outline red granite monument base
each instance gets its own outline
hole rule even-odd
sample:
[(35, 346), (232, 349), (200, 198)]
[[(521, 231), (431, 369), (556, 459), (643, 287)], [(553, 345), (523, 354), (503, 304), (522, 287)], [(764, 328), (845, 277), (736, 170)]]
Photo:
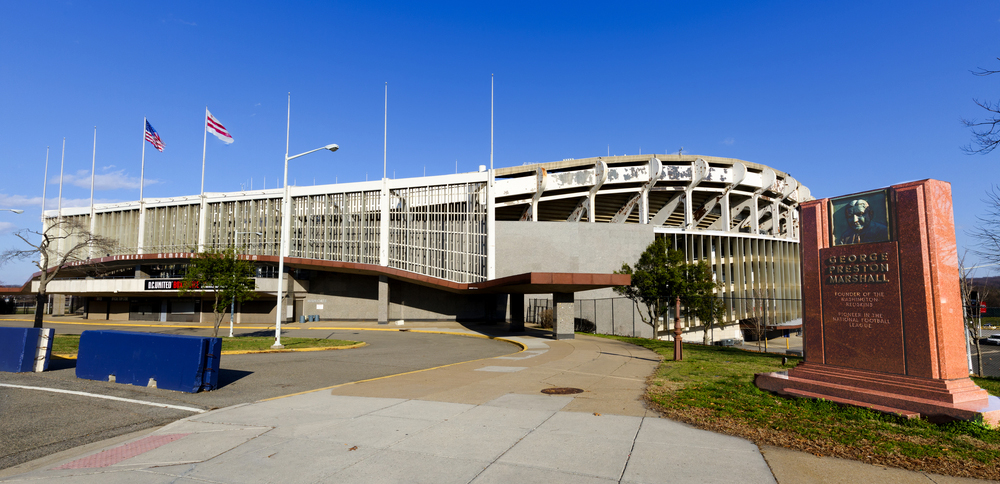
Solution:
[(759, 388), (787, 396), (806, 398), (820, 398), (838, 403), (865, 407), (910, 418), (924, 417), (931, 421), (973, 420), (982, 414), (983, 421), (993, 426), (1000, 424), (1000, 399), (990, 396), (968, 378), (945, 380), (904, 376), (804, 362), (788, 371), (755, 375), (755, 385)]
[[(922, 416), (932, 420), (978, 419), (995, 426), (1000, 424), (1000, 399), (991, 396), (970, 380), (959, 280), (950, 184), (935, 180), (924, 180), (842, 197), (805, 202), (801, 206), (801, 231), (804, 362), (789, 371), (756, 375), (755, 383), (759, 388), (788, 396), (820, 398), (840, 403), (863, 406), (912, 418)], [(860, 210), (864, 212), (864, 228), (855, 227)]]

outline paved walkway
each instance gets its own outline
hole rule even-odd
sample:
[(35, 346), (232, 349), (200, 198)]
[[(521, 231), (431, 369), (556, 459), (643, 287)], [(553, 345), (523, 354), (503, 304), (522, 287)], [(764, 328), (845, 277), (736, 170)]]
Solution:
[[(371, 380), (196, 414), (151, 432), (72, 450), (1, 472), (5, 482), (35, 480), (60, 483), (170, 482), (175, 483), (313, 482), (554, 483), (762, 482), (840, 482), (959, 483), (967, 480), (878, 467), (773, 448), (760, 449), (746, 440), (699, 430), (657, 416), (642, 404), (646, 378), (658, 364), (658, 356), (651, 351), (610, 340), (583, 336), (561, 341), (530, 337), (515, 337), (526, 349), (519, 353)], [(414, 329), (465, 332), (460, 326), (406, 325)], [(583, 392), (565, 396), (540, 393), (548, 388), (577, 388)]]

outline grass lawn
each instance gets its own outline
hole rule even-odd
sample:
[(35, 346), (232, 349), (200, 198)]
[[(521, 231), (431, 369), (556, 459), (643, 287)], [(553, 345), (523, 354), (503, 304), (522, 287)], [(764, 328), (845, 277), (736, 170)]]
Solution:
[(991, 327), (989, 328), (1000, 326), (1000, 317), (982, 317), (981, 322), (984, 328)]
[[(918, 419), (910, 420), (857, 407), (842, 406), (825, 400), (784, 398), (758, 389), (753, 384), (754, 373), (788, 370), (802, 359), (789, 356), (787, 366), (782, 366), (782, 355), (750, 352), (738, 349), (684, 344), (684, 361), (673, 362), (673, 342), (623, 337), (614, 338), (648, 348), (662, 355), (665, 359), (648, 382), (647, 400), (667, 417), (713, 431), (744, 437), (759, 445), (772, 445), (810, 452), (817, 455), (847, 458), (875, 464), (948, 475), (1000, 480), (1000, 431), (972, 422), (955, 422), (939, 425)], [(1000, 380), (976, 378), (975, 382), (993, 395), (1000, 395)]]
[[(231, 337), (222, 337), (222, 351), (251, 351), (268, 350), (274, 342), (274, 337), (244, 336)], [(282, 343), (286, 349), (325, 348), (350, 346), (360, 343), (356, 341), (329, 339), (282, 337)], [(79, 345), (79, 335), (68, 335), (56, 334), (54, 338), (52, 354), (77, 354)]]

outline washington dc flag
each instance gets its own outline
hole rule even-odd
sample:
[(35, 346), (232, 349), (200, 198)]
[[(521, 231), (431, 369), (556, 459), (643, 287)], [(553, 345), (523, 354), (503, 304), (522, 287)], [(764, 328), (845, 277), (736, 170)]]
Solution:
[(209, 133), (211, 133), (226, 144), (231, 144), (234, 140), (233, 138), (226, 129), (206, 108), (206, 128)]

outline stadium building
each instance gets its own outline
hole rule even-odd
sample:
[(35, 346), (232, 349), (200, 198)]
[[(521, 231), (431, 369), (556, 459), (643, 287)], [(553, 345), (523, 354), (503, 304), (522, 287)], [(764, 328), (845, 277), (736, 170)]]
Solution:
[[(516, 325), (541, 300), (564, 305), (576, 302), (576, 314), (595, 323), (599, 332), (651, 335), (651, 327), (637, 322), (633, 306), (626, 300), (597, 304), (615, 297), (611, 287), (622, 280), (611, 274), (626, 262), (632, 264), (655, 237), (666, 237), (691, 260), (710, 263), (725, 303), (723, 322), (732, 323), (763, 314), (764, 305), (771, 323), (800, 319), (800, 281), (798, 203), (811, 199), (809, 190), (787, 174), (759, 164), (732, 159), (689, 155), (639, 155), (576, 159), (450, 175), (289, 188), (290, 211), (285, 258), (285, 304), (277, 304), (279, 243), (282, 229), (282, 188), (151, 199), (62, 210), (61, 216), (118, 242), (112, 252), (85, 254), (48, 285), (49, 293), (72, 297), (74, 308), (93, 320), (211, 321), (211, 302), (178, 293), (177, 286), (189, 258), (198, 250), (233, 248), (255, 265), (258, 298), (234, 310), (237, 323), (273, 323), (280, 305), (286, 322), (317, 314), (321, 320), (375, 320), (382, 322), (429, 320), (512, 320)], [(701, 339), (700, 322), (684, 320), (685, 338)], [(714, 338), (740, 338), (736, 325), (720, 328)], [(49, 210), (43, 216), (49, 225), (61, 215)], [(37, 290), (37, 276), (29, 290)]]

